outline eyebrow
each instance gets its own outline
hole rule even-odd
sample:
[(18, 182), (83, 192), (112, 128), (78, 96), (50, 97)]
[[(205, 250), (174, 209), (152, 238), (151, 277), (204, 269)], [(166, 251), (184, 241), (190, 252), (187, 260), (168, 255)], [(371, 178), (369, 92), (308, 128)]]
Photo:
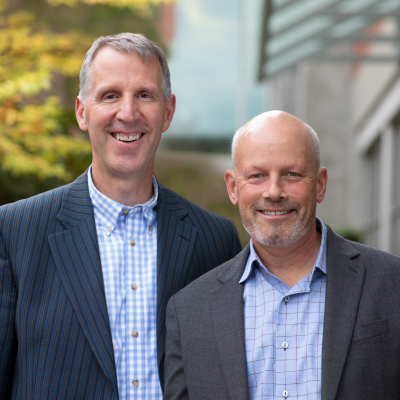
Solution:
[[(118, 85), (109, 84), (102, 86), (101, 87), (101, 84), (96, 88), (95, 93), (98, 94), (102, 94), (106, 93), (110, 91), (121, 91), (118, 87)], [(158, 93), (162, 90), (157, 86), (141, 86), (143, 87), (139, 87), (139, 89), (135, 91), (135, 93), (139, 92), (143, 92)]]

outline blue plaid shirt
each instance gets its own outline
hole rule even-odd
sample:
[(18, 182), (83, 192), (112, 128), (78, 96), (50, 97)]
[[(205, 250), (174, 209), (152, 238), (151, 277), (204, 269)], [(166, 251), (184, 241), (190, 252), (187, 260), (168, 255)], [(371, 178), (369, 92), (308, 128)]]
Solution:
[(93, 206), (104, 282), (106, 299), (111, 329), (116, 367), (120, 400), (137, 399), (162, 399), (162, 393), (159, 381), (157, 358), (156, 322), (157, 296), (156, 278), (157, 268), (157, 214), (155, 208), (158, 196), (158, 184), (153, 176), (154, 195), (147, 203), (133, 207), (126, 207), (106, 197), (96, 189), (91, 178), (91, 167), (88, 172), (89, 191)]
[(244, 292), (245, 342), (250, 399), (260, 399), (264, 400), (281, 399), (312, 400), (321, 398), (321, 362), (326, 283), (326, 245), (327, 229), (319, 218), (316, 223), (321, 230), (322, 236), (318, 257), (311, 273), (289, 289), (285, 283), (269, 272), (262, 263), (254, 249), (253, 243), (250, 241), (250, 254), (240, 282), (244, 282)]

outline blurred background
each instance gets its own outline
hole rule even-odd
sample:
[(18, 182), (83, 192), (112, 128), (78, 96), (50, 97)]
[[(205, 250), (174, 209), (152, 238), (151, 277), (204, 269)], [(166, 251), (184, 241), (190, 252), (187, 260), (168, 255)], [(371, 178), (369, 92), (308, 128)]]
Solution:
[(141, 33), (161, 45), (167, 54), (171, 70), (172, 88), (177, 97), (177, 109), (171, 128), (164, 134), (156, 159), (155, 173), (159, 181), (191, 200), (234, 221), (244, 246), (248, 241), (248, 236), (241, 224), (238, 210), (229, 201), (223, 179), (225, 170), (230, 168), (229, 146), (235, 130), (256, 115), (267, 110), (280, 109), (300, 117), (316, 130), (321, 140), (322, 164), (328, 168), (329, 178), (327, 195), (323, 203), (318, 205), (317, 214), (337, 232), (351, 239), (400, 255), (400, 143), (400, 34), (399, 30), (400, 0), (62, 0), (0, 0), (0, 205), (19, 200), (70, 182), (85, 170), (91, 162), (91, 150), (87, 135), (79, 130), (74, 116), (74, 103), (78, 90), (78, 75), (84, 54), (96, 37), (127, 31)]

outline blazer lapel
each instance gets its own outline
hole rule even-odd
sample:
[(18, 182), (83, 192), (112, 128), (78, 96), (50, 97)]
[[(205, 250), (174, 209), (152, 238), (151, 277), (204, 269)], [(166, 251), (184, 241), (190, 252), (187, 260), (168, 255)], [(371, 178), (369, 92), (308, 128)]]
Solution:
[(48, 239), (58, 272), (87, 339), (101, 367), (108, 378), (113, 384), (114, 390), (118, 393), (116, 372), (112, 340), (105, 295), (102, 271), (92, 204), (89, 194), (87, 182), (86, 172), (73, 183), (68, 190), (66, 197), (57, 217), (67, 230), (51, 235)]
[(242, 252), (227, 264), (225, 268), (220, 274), (218, 278), (222, 285), (212, 293), (210, 304), (215, 336), (222, 370), (228, 391), (232, 400), (249, 400), (249, 395), (247, 369), (244, 332), (243, 285), (238, 283), (243, 273), (249, 253), (249, 245)]
[(322, 351), (322, 363), (321, 396), (323, 400), (334, 400), (336, 395), (348, 352), (356, 319), (358, 306), (362, 290), (364, 278), (364, 268), (358, 260), (359, 252), (347, 241), (337, 235), (328, 227), (327, 250), (327, 282), (325, 308)]
[(189, 213), (177, 195), (159, 184), (159, 194), (157, 208), (157, 320), (157, 352), (160, 380), (163, 387), (163, 370), (162, 366), (165, 350), (165, 344), (166, 330), (165, 326), (166, 308), (169, 298), (179, 290), (184, 287), (187, 275), (187, 269), (189, 265), (196, 236), (196, 229), (181, 220)]

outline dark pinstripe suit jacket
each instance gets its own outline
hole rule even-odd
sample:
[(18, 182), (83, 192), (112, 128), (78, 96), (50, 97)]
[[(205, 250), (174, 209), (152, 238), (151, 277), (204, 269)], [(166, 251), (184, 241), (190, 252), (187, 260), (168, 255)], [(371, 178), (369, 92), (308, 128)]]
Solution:
[[(0, 207), (0, 399), (45, 400), (58, 399), (118, 399), (117, 378), (92, 204), (89, 196), (86, 172), (73, 183), (26, 200)], [(160, 185), (157, 208), (158, 236), (157, 275), (157, 348), (160, 379), (163, 383), (163, 368), (166, 331), (165, 326), (166, 305), (171, 295), (204, 273), (236, 255), (241, 250), (235, 228), (229, 220), (206, 211)]]

